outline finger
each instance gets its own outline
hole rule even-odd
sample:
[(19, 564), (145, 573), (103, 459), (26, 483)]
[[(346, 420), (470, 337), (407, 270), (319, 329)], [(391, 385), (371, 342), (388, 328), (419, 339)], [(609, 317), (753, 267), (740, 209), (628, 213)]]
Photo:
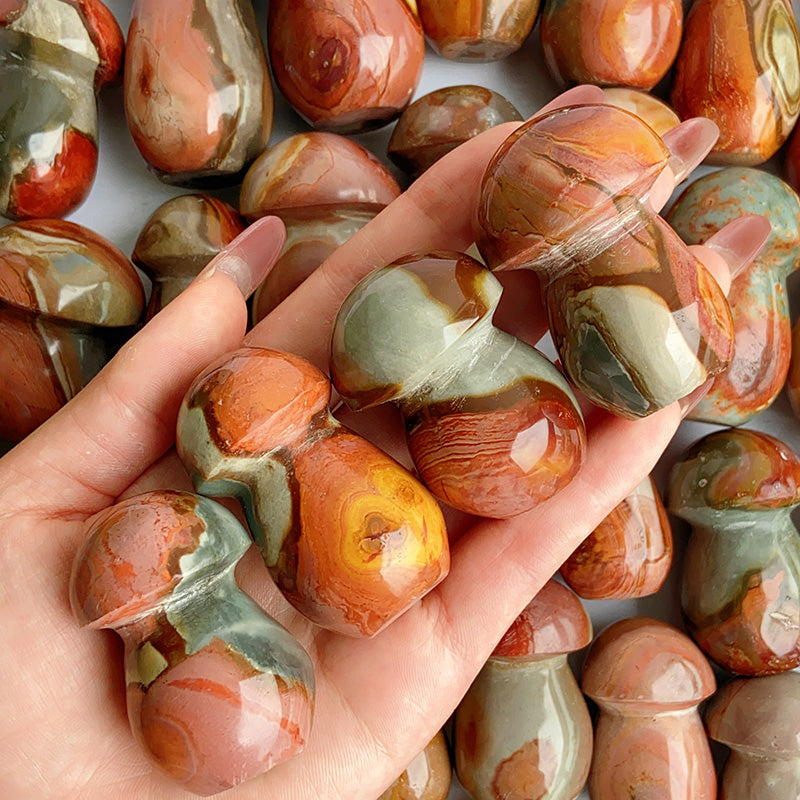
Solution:
[(27, 506), (38, 513), (89, 515), (112, 500), (173, 444), (178, 407), (192, 379), (212, 360), (239, 345), (245, 330), (247, 314), (243, 296), (261, 281), (280, 253), (285, 235), (283, 224), (275, 218), (266, 218), (253, 225), (227, 246), (186, 290), (132, 338), (86, 388), (55, 415), (8, 454), (1, 465), (6, 474), (14, 476), (13, 499), (17, 513), (24, 512)]

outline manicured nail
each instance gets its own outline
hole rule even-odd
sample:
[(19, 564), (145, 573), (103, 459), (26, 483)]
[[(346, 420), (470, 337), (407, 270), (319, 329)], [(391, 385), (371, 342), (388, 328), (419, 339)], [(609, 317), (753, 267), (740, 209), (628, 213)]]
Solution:
[(719, 137), (719, 128), (714, 122), (703, 117), (697, 117), (682, 122), (664, 134), (662, 139), (671, 155), (669, 165), (674, 175), (676, 185), (686, 178), (705, 158)]
[(285, 243), (286, 233), (283, 222), (276, 216), (267, 216), (255, 221), (219, 252), (198, 276), (197, 280), (205, 280), (218, 273), (224, 274), (236, 284), (245, 298), (249, 297), (278, 259)]
[(767, 242), (772, 232), (771, 224), (766, 217), (754, 214), (745, 214), (727, 224), (705, 242), (705, 246), (723, 257), (730, 271), (732, 280), (742, 273), (759, 253)]
[(565, 91), (544, 106), (532, 116), (535, 117), (563, 107), (574, 105), (599, 104), (607, 104), (604, 92), (597, 86), (585, 84), (573, 87)]

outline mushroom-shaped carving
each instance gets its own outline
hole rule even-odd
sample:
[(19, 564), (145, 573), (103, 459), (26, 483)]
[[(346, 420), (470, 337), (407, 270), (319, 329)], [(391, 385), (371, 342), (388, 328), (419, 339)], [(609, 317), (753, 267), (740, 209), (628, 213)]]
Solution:
[(99, 371), (140, 318), (144, 304), (144, 290), (137, 272), (120, 250), (99, 235), (74, 223), (61, 220), (27, 220), (0, 227), (0, 402), (0, 439), (20, 440), (59, 409)]
[(484, 516), (506, 517), (521, 513), (556, 493), (576, 474), (585, 450), (585, 430), (578, 406), (565, 379), (542, 354), (491, 324), (502, 291), (499, 281), (476, 261), (465, 254), (438, 252), (426, 255), (410, 256), (369, 274), (357, 284), (340, 308), (332, 334), (331, 375), (337, 390), (352, 408), (364, 408), (391, 401), (398, 404), (406, 422), (408, 447), (423, 480), (437, 497), (457, 508)]
[(234, 567), (251, 542), (236, 517), (215, 502), (186, 492), (158, 491), (136, 496), (108, 508), (93, 522), (75, 558), (69, 593), (74, 615), (83, 627), (114, 629), (124, 641), (128, 715), (132, 731), (150, 758), (190, 792), (206, 795), (222, 791), (258, 775), (302, 751), (310, 732), (314, 687), (313, 667), (301, 644), (241, 591), (234, 580)]
[(444, 155), (469, 139), (488, 129), (504, 122), (521, 121), (522, 117), (514, 106), (500, 94), (484, 87), (473, 85), (457, 85), (436, 90), (417, 99), (403, 112), (393, 130), (387, 148), (388, 157), (402, 169), (414, 177), (418, 176)]
[(734, 680), (719, 690), (706, 708), (705, 720), (709, 738), (729, 746), (730, 753), (722, 774), (719, 800), (794, 800), (800, 796), (800, 738), (797, 733), (800, 716), (800, 673), (787, 672), (763, 677)]
[(652, 477), (648, 476), (620, 503), (576, 549), (561, 567), (560, 572), (565, 581), (577, 594), (586, 599), (621, 599), (647, 596), (658, 591), (666, 577), (672, 562), (672, 536), (667, 514)]
[(419, 755), (414, 758), (407, 768), (387, 790), (377, 800), (447, 800), (451, 785), (452, 769), (445, 739), (441, 730)]
[(495, 800), (508, 797), (535, 797), (544, 800), (574, 800), (582, 790), (589, 770), (592, 750), (592, 727), (585, 701), (567, 661), (567, 655), (588, 646), (592, 633), (590, 619), (576, 595), (561, 584), (550, 580), (511, 625), (457, 708), (455, 726), (456, 769), (461, 783), (475, 800)]
[(348, 134), (380, 127), (394, 120), (409, 103), (421, 77), (425, 45), (420, 23), (405, 0), (271, 0), (267, 28), (269, 54), (274, 77), (283, 94), (295, 110), (314, 128)]
[(134, 0), (125, 55), (124, 82), (125, 113), (132, 138), (151, 170), (165, 182), (189, 185), (237, 184), (248, 165), (265, 147), (272, 129), (273, 101), (269, 71), (250, 0), (138, 0)]
[(680, 600), (690, 633), (709, 656), (731, 672), (749, 676), (771, 674), (800, 666), (800, 536), (791, 520), (792, 511), (800, 501), (800, 460), (789, 447), (774, 437), (747, 429), (729, 429), (709, 434), (689, 448), (675, 464), (671, 471), (668, 508), (693, 526), (685, 557)]
[(123, 37), (115, 18), (100, 0), (14, 0), (0, 5), (0, 214), (12, 218), (37, 218), (60, 217), (74, 210), (83, 202), (94, 181), (98, 156), (98, 126), (96, 92), (118, 77), (122, 61)]
[(335, 250), (357, 232), (400, 193), (400, 188), (389, 170), (368, 150), (344, 136), (322, 132), (309, 132), (291, 136), (265, 150), (253, 164), (245, 176), (240, 195), (240, 212), (250, 221), (272, 213), (282, 218), (287, 228), (286, 242), (281, 256), (255, 294), (252, 302), (254, 322), (258, 322), (287, 296)]
[(595, 732), (594, 754), (589, 777), (589, 791), (593, 800), (617, 800), (624, 797), (657, 797), (666, 800), (716, 800), (716, 779), (711, 753), (696, 706), (715, 691), (715, 679), (709, 664), (701, 652), (687, 636), (671, 626), (658, 620), (640, 617), (618, 621), (600, 633), (587, 654), (581, 681), (583, 692), (597, 702), (600, 711)]
[(691, 418), (713, 423), (738, 426), (770, 405), (781, 390), (789, 369), (791, 342), (789, 306), (785, 280), (800, 264), (797, 243), (800, 238), (800, 198), (789, 186), (776, 176), (760, 170), (744, 167), (729, 167), (699, 178), (687, 187), (669, 211), (666, 219), (688, 245), (701, 244), (743, 214), (751, 213), (763, 215), (771, 224), (771, 232), (765, 246), (746, 269), (734, 279), (728, 297), (734, 325), (734, 348), (731, 361), (726, 371), (716, 377), (710, 390), (691, 411)]
[(222, 249), (244, 230), (246, 225), (234, 207), (208, 194), (187, 194), (170, 199), (157, 208), (144, 225), (136, 241), (131, 260), (146, 273), (153, 285), (145, 319), (148, 320), (176, 297)]
[(258, 348), (244, 348), (228, 355), (202, 373), (189, 390), (180, 409), (177, 428), (177, 450), (200, 493), (236, 497), (242, 502), (252, 533), (274, 580), (287, 599), (313, 622), (344, 634), (370, 636), (379, 632), (446, 576), (449, 566), (449, 548), (441, 510), (429, 492), (393, 459), (337, 422), (329, 412), (330, 385), (325, 375), (299, 356)]
[(529, 267), (539, 274), (553, 338), (568, 376), (593, 402), (623, 416), (641, 417), (685, 396), (725, 368), (732, 352), (732, 319), (721, 287), (664, 220), (648, 207), (647, 196), (672, 157), (662, 139), (637, 116), (611, 105), (582, 105), (555, 110), (529, 120), (507, 138), (485, 170), (479, 198), (477, 244), (487, 264), (495, 270)]

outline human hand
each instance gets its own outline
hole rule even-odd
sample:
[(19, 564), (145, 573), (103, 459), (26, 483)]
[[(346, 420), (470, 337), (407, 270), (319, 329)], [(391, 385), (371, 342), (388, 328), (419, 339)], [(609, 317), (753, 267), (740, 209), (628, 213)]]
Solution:
[[(120, 642), (114, 635), (79, 631), (68, 606), (70, 566), (89, 519), (121, 497), (156, 488), (189, 488), (187, 476), (171, 449), (179, 404), (192, 379), (210, 362), (241, 344), (246, 316), (243, 298), (263, 277), (283, 244), (280, 223), (269, 220), (254, 225), (217, 262), (217, 272), (200, 279), (144, 328), (82, 393), (0, 461), (1, 565), (4, 571), (0, 619), (8, 641), (0, 657), (0, 673), (7, 678), (0, 707), (5, 748), (0, 783), (8, 797), (107, 797), (113, 792), (129, 797), (180, 798), (188, 794), (153, 768), (131, 735), (124, 707)], [(315, 718), (308, 746), (299, 756), (229, 793), (230, 797), (335, 798), (375, 800), (445, 722), (508, 625), (585, 536), (650, 471), (679, 424), (680, 412), (676, 405), (633, 423), (594, 409), (587, 414), (588, 458), (574, 480), (558, 494), (524, 515), (503, 521), (449, 516), (452, 547), (451, 573), (440, 585), (372, 640), (345, 638), (307, 623), (275, 590), (254, 547), (240, 564), (236, 574), (243, 589), (302, 641), (315, 665), (317, 688)], [(486, 163), (513, 126), (504, 125), (483, 134), (440, 161), (395, 202), (338, 251), (292, 295), (244, 339), (246, 343), (293, 351), (326, 368), (330, 328), (342, 299), (362, 275), (411, 251), (466, 249), (472, 241), (471, 220), (479, 182)], [(519, 337), (534, 343), (547, 327), (537, 299), (527, 298), (525, 315), (516, 314), (522, 292), (514, 292), (502, 314)], [(385, 411), (378, 415), (345, 416), (402, 460), (401, 426)], [(242, 292), (221, 268), (235, 269)], [(582, 95), (569, 94), (560, 102), (577, 102)], [(530, 282), (528, 275), (503, 281)]]

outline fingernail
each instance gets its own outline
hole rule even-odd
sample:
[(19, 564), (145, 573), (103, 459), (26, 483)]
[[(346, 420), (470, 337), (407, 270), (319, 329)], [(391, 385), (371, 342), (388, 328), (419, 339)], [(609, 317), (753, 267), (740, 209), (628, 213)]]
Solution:
[(694, 390), (688, 395), (678, 401), (681, 413), (681, 419), (685, 419), (690, 418), (692, 412), (703, 398), (708, 394), (714, 382), (715, 378), (710, 378)]
[(235, 283), (245, 298), (249, 297), (278, 259), (285, 243), (286, 233), (284, 223), (276, 216), (266, 216), (255, 221), (220, 251), (198, 275), (197, 280), (206, 280), (218, 273), (224, 274)]
[(703, 160), (713, 147), (719, 136), (719, 128), (712, 120), (702, 117), (698, 117), (684, 121), (662, 135), (663, 142), (671, 154), (669, 165), (675, 176), (675, 184), (681, 183)]
[(535, 113), (531, 118), (568, 106), (574, 105), (601, 104), (607, 104), (604, 92), (598, 86), (587, 84), (583, 84), (571, 88), (562, 93), (548, 103)]
[(764, 216), (753, 214), (746, 214), (734, 220), (727, 224), (705, 242), (705, 246), (718, 254), (725, 260), (733, 280), (747, 268), (762, 249), (770, 237), (772, 230), (769, 220)]

